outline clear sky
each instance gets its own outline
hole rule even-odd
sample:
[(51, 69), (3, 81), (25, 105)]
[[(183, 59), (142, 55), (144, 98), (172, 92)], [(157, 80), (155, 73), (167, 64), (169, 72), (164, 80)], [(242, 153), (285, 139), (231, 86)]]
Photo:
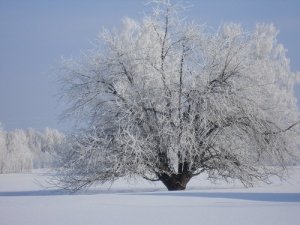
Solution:
[[(147, 9), (144, 0), (19, 0), (0, 0), (0, 119), (5, 129), (10, 130), (17, 128), (26, 128), (30, 127), (40, 130), (46, 127), (56, 128), (65, 131), (70, 127), (67, 123), (63, 123), (58, 120), (58, 115), (62, 112), (63, 106), (58, 103), (58, 94), (57, 74), (61, 57), (76, 57), (80, 55), (80, 51), (91, 47), (90, 42), (95, 38), (102, 27), (110, 28), (119, 26), (121, 18), (130, 17), (137, 19), (141, 19)], [(288, 50), (287, 54), (291, 59), (291, 67), (293, 71), (300, 71), (300, 0), (186, 0), (182, 0), (193, 6), (186, 13), (188, 19), (217, 28), (223, 22), (238, 22), (249, 29), (253, 29), (257, 22), (273, 23), (280, 31), (278, 39)], [(296, 92), (300, 102), (300, 85)]]

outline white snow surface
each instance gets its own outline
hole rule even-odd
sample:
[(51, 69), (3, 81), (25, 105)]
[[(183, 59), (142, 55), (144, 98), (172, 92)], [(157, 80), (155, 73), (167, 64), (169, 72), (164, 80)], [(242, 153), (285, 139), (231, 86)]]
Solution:
[(238, 183), (227, 184), (223, 182), (213, 184), (206, 180), (205, 176), (198, 177), (191, 181), (186, 191), (179, 191), (169, 192), (159, 183), (150, 183), (143, 180), (137, 180), (129, 182), (119, 181), (113, 185), (99, 186), (75, 194), (71, 194), (52, 188), (44, 188), (49, 185), (46, 180), (52, 174), (46, 171), (38, 170), (31, 173), (5, 174), (0, 174), (0, 225), (7, 225), (139, 225), (181, 225), (185, 224), (194, 225), (300, 225), (300, 167), (292, 167), (290, 177), (284, 182), (275, 179), (272, 185), (259, 184), (254, 188), (244, 188)]

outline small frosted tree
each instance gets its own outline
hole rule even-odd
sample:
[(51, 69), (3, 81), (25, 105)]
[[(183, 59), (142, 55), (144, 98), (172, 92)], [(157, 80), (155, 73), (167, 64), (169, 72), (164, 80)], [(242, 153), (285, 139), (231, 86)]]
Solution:
[(6, 139), (7, 134), (6, 133), (3, 129), (0, 121), (0, 173), (3, 173), (5, 171), (6, 165), (7, 150)]
[(91, 185), (96, 182), (104, 183), (126, 176), (139, 176), (152, 181), (159, 180), (170, 190), (184, 190), (191, 178), (205, 172), (210, 179), (238, 179), (247, 186), (258, 180), (268, 181), (269, 176), (273, 174), (279, 175), (284, 169), (289, 156), (297, 146), (299, 115), (293, 88), (298, 75), (290, 71), (289, 62), (285, 55), (285, 48), (276, 41), (277, 30), (272, 25), (258, 24), (253, 32), (245, 31), (240, 25), (231, 23), (222, 25), (217, 31), (212, 31), (204, 26), (182, 20), (179, 16), (178, 7), (166, 1), (159, 1), (158, 7), (154, 9), (153, 14), (138, 22), (131, 19), (124, 19), (122, 28), (117, 31), (103, 31), (95, 48), (87, 52), (81, 60), (68, 60), (64, 61), (63, 95), (70, 105), (64, 116), (76, 118), (82, 126), (81, 130), (69, 138), (69, 143), (62, 155), (58, 180), (63, 187), (74, 190)]

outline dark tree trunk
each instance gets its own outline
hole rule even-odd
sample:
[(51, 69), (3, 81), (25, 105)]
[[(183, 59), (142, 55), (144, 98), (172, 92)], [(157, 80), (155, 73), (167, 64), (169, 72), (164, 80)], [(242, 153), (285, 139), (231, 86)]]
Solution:
[(189, 181), (190, 180), (192, 176), (188, 174), (170, 174), (172, 175), (164, 174), (160, 174), (159, 177), (160, 181), (166, 186), (169, 191), (184, 190), (186, 189), (186, 186)]

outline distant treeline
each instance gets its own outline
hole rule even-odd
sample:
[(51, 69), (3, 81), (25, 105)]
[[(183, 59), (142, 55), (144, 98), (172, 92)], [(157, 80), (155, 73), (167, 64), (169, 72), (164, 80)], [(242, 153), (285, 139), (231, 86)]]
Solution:
[(54, 162), (53, 159), (60, 146), (63, 142), (65, 138), (65, 135), (54, 129), (46, 128), (43, 132), (39, 132), (33, 129), (21, 130), (23, 129), (17, 129), (13, 131), (6, 131), (0, 127), (0, 173), (8, 173), (28, 171), (32, 169), (52, 167)]

